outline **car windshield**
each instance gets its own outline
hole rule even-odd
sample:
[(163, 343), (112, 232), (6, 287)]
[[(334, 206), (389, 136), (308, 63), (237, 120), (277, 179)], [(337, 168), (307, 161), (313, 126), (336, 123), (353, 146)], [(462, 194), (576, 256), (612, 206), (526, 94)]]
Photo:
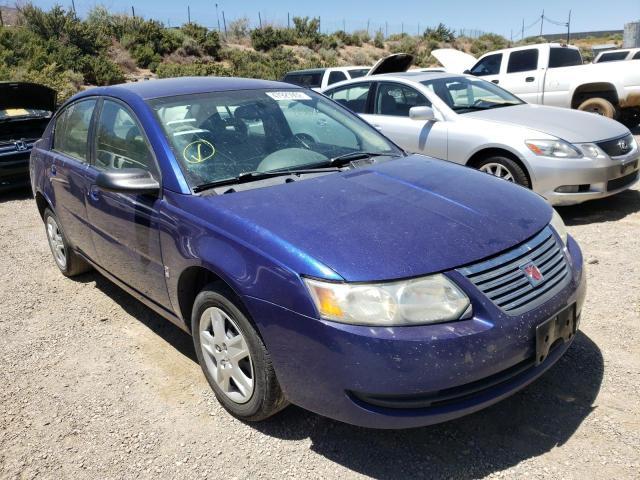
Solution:
[(460, 76), (458, 77), (448, 77), (429, 80), (420, 82), (433, 92), (453, 110), (459, 113), (468, 113), (473, 111), (504, 107), (523, 104), (524, 102), (515, 96), (494, 84), (477, 78)]
[(323, 96), (307, 90), (264, 89), (220, 92), (154, 99), (149, 102), (161, 124), (172, 148), (192, 188), (235, 178), (249, 172), (273, 172), (331, 166), (331, 160), (346, 155), (348, 159), (359, 152), (380, 154), (401, 155), (400, 150), (358, 117)]

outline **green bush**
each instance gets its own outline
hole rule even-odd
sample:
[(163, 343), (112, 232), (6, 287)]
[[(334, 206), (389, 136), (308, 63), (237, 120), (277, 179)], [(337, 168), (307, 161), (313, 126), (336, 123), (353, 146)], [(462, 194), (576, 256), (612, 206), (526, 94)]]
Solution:
[(427, 28), (423, 35), (424, 39), (429, 40), (433, 40), (437, 42), (451, 43), (455, 41), (455, 31), (447, 27), (443, 23), (439, 23), (436, 28)]
[(156, 72), (159, 78), (165, 78), (187, 76), (230, 76), (231, 72), (219, 63), (209, 62), (201, 60), (194, 61), (196, 62), (186, 64), (166, 63), (162, 63), (158, 65)]
[(381, 30), (378, 30), (375, 35), (374, 40), (374, 46), (377, 48), (384, 48), (385, 45), (384, 40), (384, 36)]
[(284, 44), (293, 44), (293, 36), (291, 30), (285, 29), (274, 28), (270, 26), (266, 26), (266, 27), (255, 29), (251, 32), (251, 40), (253, 48), (259, 51), (268, 51)]
[[(207, 28), (194, 23), (190, 23), (182, 26), (181, 31), (186, 37), (190, 37), (194, 42), (197, 47), (196, 53), (208, 55), (217, 58), (219, 55), (221, 45), (220, 44), (220, 38), (218, 32), (214, 31), (209, 31)], [(182, 44), (184, 46), (186, 39), (185, 39)]]
[(483, 34), (472, 42), (470, 49), (471, 53), (477, 56), (482, 55), (490, 51), (502, 49), (507, 47), (508, 43), (506, 39), (500, 35), (494, 34)]
[(111, 85), (124, 82), (125, 80), (122, 70), (104, 54), (96, 57), (85, 57), (83, 68), (83, 73), (85, 81), (89, 83), (101, 86), (107, 85)]

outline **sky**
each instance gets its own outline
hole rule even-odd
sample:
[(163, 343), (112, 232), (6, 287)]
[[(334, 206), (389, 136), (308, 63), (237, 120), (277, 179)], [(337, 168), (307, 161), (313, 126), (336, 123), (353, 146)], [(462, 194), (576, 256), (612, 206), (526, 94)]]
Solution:
[[(96, 5), (102, 5), (114, 12), (130, 12), (133, 3), (137, 15), (156, 19), (172, 25), (178, 25), (187, 22), (187, 4), (190, 8), (192, 21), (211, 27), (217, 27), (218, 18), (222, 27), (223, 23), (222, 11), (228, 24), (234, 19), (247, 16), (255, 27), (261, 18), (263, 23), (287, 24), (287, 12), (292, 16), (320, 16), (322, 32), (346, 28), (347, 32), (366, 28), (368, 22), (370, 31), (381, 29), (393, 33), (405, 32), (414, 34), (428, 26), (433, 26), (441, 22), (457, 30), (492, 32), (516, 39), (520, 37), (523, 19), (526, 27), (525, 36), (538, 35), (540, 31), (540, 19), (543, 9), (547, 18), (557, 23), (566, 22), (571, 9), (571, 30), (575, 32), (597, 30), (618, 30), (623, 28), (624, 23), (640, 20), (640, 0), (557, 0), (553, 1), (447, 0), (432, 1), (424, 0), (381, 1), (323, 0), (312, 2), (302, 2), (294, 0), (218, 0), (218, 17), (216, 17), (215, 1), (205, 0), (189, 0), (185, 2), (153, 0), (74, 0), (78, 14), (83, 16)], [(56, 3), (71, 7), (71, 0), (34, 0), (34, 4), (47, 9)], [(544, 33), (566, 33), (566, 27), (546, 22), (542, 25)], [(0, 4), (9, 4), (14, 2), (0, 0)]]

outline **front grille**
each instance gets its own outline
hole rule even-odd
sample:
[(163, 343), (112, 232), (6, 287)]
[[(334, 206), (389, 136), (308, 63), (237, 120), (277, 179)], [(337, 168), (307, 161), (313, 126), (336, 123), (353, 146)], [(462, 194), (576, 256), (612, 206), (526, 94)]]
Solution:
[(625, 136), (618, 138), (597, 143), (597, 144), (605, 153), (611, 157), (616, 157), (625, 155), (629, 153), (633, 148), (634, 142), (634, 138), (632, 134), (629, 134)]
[[(532, 309), (554, 295), (570, 281), (568, 263), (564, 253), (550, 227), (547, 226), (544, 230), (522, 245), (491, 259), (466, 267), (457, 270), (466, 277), (497, 306), (509, 314), (516, 315)], [(524, 266), (534, 265), (543, 276), (536, 281), (525, 274)]]
[(607, 191), (614, 191), (629, 185), (636, 181), (640, 172), (636, 171), (629, 174), (607, 182)]

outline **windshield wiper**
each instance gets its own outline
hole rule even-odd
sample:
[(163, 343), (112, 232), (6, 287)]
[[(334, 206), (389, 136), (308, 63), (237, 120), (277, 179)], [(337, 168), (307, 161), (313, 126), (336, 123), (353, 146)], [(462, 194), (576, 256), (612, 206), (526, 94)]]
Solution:
[(383, 156), (398, 157), (401, 155), (391, 152), (371, 152), (361, 151), (359, 152), (351, 152), (331, 158), (325, 163), (328, 165), (337, 166), (351, 162), (351, 161), (363, 158), (369, 158)]
[(243, 172), (234, 177), (206, 183), (195, 186), (192, 190), (196, 193), (212, 188), (226, 185), (244, 183), (263, 179), (273, 177), (292, 175), (299, 175), (315, 173), (330, 172), (334, 172), (341, 171), (336, 167), (330, 168), (314, 168), (290, 170), (267, 171), (263, 172), (259, 171), (255, 171)]

